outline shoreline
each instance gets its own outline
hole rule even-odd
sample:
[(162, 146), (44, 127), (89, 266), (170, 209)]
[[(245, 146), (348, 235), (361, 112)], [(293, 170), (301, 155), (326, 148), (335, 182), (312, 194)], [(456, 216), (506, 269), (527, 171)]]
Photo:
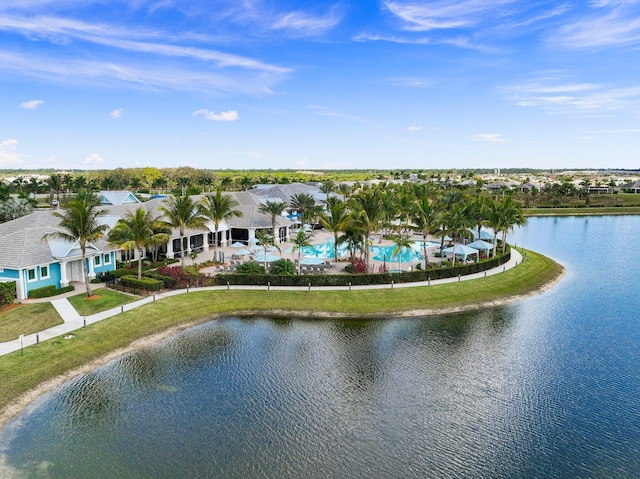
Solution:
[(486, 301), (480, 303), (429, 309), (416, 309), (403, 311), (370, 314), (338, 313), (323, 311), (267, 310), (246, 310), (233, 313), (215, 314), (205, 318), (201, 318), (171, 327), (161, 332), (136, 339), (126, 346), (116, 349), (81, 366), (75, 368), (41, 383), (17, 397), (13, 402), (0, 410), (0, 429), (4, 427), (38, 398), (77, 376), (88, 373), (130, 352), (150, 346), (158, 342), (176, 335), (183, 331), (202, 323), (215, 320), (233, 315), (243, 317), (260, 315), (268, 317), (292, 317), (322, 319), (377, 319), (390, 318), (429, 317), (484, 310), (500, 307), (519, 302), (547, 291), (563, 279), (566, 273), (563, 266), (560, 273), (554, 278), (540, 287), (524, 294), (515, 295), (496, 300)]

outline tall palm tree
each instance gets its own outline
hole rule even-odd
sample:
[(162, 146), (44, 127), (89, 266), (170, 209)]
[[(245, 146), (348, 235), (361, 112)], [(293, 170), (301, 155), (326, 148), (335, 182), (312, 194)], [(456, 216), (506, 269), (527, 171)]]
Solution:
[(63, 230), (47, 234), (45, 238), (59, 239), (73, 243), (77, 242), (81, 251), (82, 269), (88, 298), (93, 295), (87, 273), (86, 254), (87, 244), (95, 242), (102, 237), (108, 228), (107, 224), (100, 224), (99, 218), (105, 215), (106, 211), (100, 208), (100, 198), (95, 194), (82, 189), (75, 197), (71, 198), (64, 203), (61, 211), (54, 211), (52, 214), (60, 219), (59, 227)]
[(316, 206), (315, 200), (310, 194), (306, 193), (299, 193), (291, 196), (289, 202), (290, 208), (299, 211), (301, 215), (301, 222), (304, 227), (305, 222), (305, 218), (306, 214)]
[(276, 229), (276, 220), (278, 216), (282, 214), (282, 213), (286, 207), (285, 203), (281, 201), (273, 201), (267, 200), (265, 203), (261, 204), (258, 210), (261, 213), (271, 216), (272, 228), (271, 232), (274, 237), (274, 242), (278, 235)]
[(334, 234), (334, 260), (339, 261), (338, 253), (339, 239), (340, 233), (345, 230), (349, 216), (349, 213), (345, 202), (336, 197), (329, 197), (326, 204), (327, 212), (322, 212), (320, 215), (320, 221), (323, 227)]
[(151, 247), (161, 244), (166, 244), (170, 239), (169, 229), (160, 217), (154, 217), (150, 211), (146, 211), (143, 207), (139, 207), (133, 212), (127, 212), (114, 226), (109, 233), (108, 241), (110, 245), (117, 246), (126, 250), (137, 250), (138, 256), (138, 279), (142, 278), (142, 260), (145, 249)]
[(218, 233), (220, 222), (236, 217), (242, 217), (242, 212), (236, 208), (239, 206), (239, 202), (230, 195), (223, 195), (222, 189), (218, 188), (215, 194), (206, 195), (201, 202), (201, 214), (214, 223), (214, 262), (217, 257)]
[(495, 202), (489, 214), (488, 221), (489, 226), (493, 228), (494, 232), (494, 241), (493, 254), (495, 257), (497, 245), (497, 238), (498, 232), (502, 232), (502, 252), (506, 252), (506, 236), (508, 231), (512, 230), (515, 225), (524, 225), (526, 220), (522, 206), (518, 203), (510, 196), (506, 196)]
[(264, 263), (265, 271), (267, 268), (267, 257), (268, 251), (267, 251), (270, 246), (275, 246), (280, 252), (280, 248), (275, 244), (275, 239), (274, 235), (270, 233), (265, 230), (256, 230), (256, 238), (259, 245), (263, 248), (264, 256)]
[(411, 209), (410, 217), (414, 230), (421, 232), (423, 243), (423, 254), (425, 261), (425, 269), (429, 263), (426, 243), (428, 234), (437, 229), (440, 224), (440, 217), (441, 211), (439, 207), (439, 203), (435, 201), (431, 201), (426, 195), (419, 197)]
[(371, 234), (377, 230), (383, 219), (383, 212), (382, 199), (379, 191), (367, 187), (360, 191), (355, 195), (350, 198), (350, 208), (352, 212), (352, 218), (353, 226), (363, 232), (364, 240), (365, 244), (364, 249), (364, 260), (368, 271), (369, 270), (370, 244)]
[(457, 203), (452, 206), (450, 210), (446, 211), (443, 216), (444, 225), (445, 225), (444, 231), (450, 234), (454, 238), (453, 247), (453, 259), (452, 263), (455, 267), (456, 256), (455, 254), (456, 242), (456, 238), (462, 239), (468, 232), (468, 228), (473, 225), (473, 219), (468, 214), (466, 203)]
[(184, 268), (185, 264), (185, 248), (184, 241), (185, 231), (187, 228), (198, 229), (205, 229), (206, 219), (201, 213), (200, 208), (188, 194), (184, 196), (172, 196), (166, 199), (164, 204), (159, 207), (165, 217), (165, 221), (170, 227), (178, 229), (180, 240), (180, 251), (182, 268)]

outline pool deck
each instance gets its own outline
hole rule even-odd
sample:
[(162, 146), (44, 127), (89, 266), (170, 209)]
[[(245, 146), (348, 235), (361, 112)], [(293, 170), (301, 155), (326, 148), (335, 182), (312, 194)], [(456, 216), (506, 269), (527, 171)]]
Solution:
[[(146, 297), (136, 301), (88, 316), (80, 316), (66, 298), (77, 292), (71, 292), (50, 301), (63, 320), (63, 324), (32, 334), (24, 335), (22, 342), (18, 339), (6, 342), (0, 343), (0, 356), (18, 351), (23, 347), (27, 347), (40, 341), (44, 341), (61, 336), (63, 337), (87, 325), (95, 323), (160, 299), (195, 291), (220, 290), (226, 290), (228, 286), (213, 286), (169, 291)], [(516, 249), (512, 247), (511, 259), (503, 265), (484, 272), (463, 276), (430, 281), (430, 285), (449, 283), (472, 280), (501, 273), (516, 266), (522, 262), (523, 257)], [(353, 290), (425, 287), (426, 282), (404, 283), (379, 285), (347, 286), (337, 286), (313, 287), (314, 290)], [(264, 290), (265, 286), (253, 286), (240, 285), (231, 287), (231, 289), (256, 290)], [(271, 286), (270, 290), (308, 290), (308, 287), (281, 287)]]

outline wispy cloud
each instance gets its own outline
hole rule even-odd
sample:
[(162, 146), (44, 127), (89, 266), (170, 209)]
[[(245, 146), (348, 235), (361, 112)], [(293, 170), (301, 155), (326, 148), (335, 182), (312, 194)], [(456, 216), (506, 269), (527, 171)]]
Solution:
[(510, 88), (510, 100), (518, 106), (529, 107), (539, 107), (551, 113), (600, 112), (621, 110), (633, 105), (637, 105), (640, 100), (640, 84), (628, 87), (612, 87), (607, 85), (591, 83), (562, 83), (549, 81), (527, 83)]
[(636, 46), (640, 44), (640, 3), (636, 1), (598, 1), (589, 3), (595, 10), (568, 21), (548, 39), (550, 44), (576, 49), (617, 47), (626, 46)]
[(234, 110), (223, 111), (218, 113), (204, 109), (200, 109), (192, 113), (193, 116), (203, 115), (207, 120), (215, 121), (230, 122), (239, 120), (238, 112)]
[(45, 102), (42, 100), (30, 100), (28, 101), (22, 102), (19, 106), (24, 109), (32, 109), (32, 110), (36, 109)]
[(116, 119), (120, 118), (122, 116), (124, 109), (122, 108), (118, 108), (111, 111), (110, 116), (111, 118)]
[(360, 117), (353, 115), (335, 111), (323, 106), (319, 105), (308, 105), (308, 108), (315, 112), (319, 115), (328, 117), (344, 119), (347, 120), (362, 123), (368, 123), (368, 121)]
[(493, 143), (504, 143), (508, 141), (508, 140), (504, 138), (502, 134), (490, 133), (477, 133), (470, 136), (472, 141), (479, 141)]
[(5, 168), (12, 167), (18, 167), (25, 164), (24, 160), (25, 156), (18, 153), (18, 141), (12, 138), (0, 142), (0, 166)]
[(410, 132), (417, 132), (422, 130), (422, 127), (420, 126), (410, 126), (406, 129)]
[(338, 8), (334, 6), (326, 15), (320, 16), (314, 16), (308, 13), (300, 11), (289, 12), (278, 17), (270, 27), (275, 30), (284, 30), (289, 32), (295, 36), (315, 36), (323, 34), (337, 25), (341, 22), (342, 16)]

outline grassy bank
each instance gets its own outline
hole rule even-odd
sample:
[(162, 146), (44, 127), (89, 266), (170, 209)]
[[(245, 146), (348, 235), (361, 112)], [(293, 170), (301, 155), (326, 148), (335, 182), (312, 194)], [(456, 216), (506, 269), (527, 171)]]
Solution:
[(408, 311), (463, 307), (478, 307), (484, 303), (498, 301), (536, 291), (562, 274), (562, 267), (548, 258), (533, 252), (527, 252), (525, 262), (502, 274), (472, 281), (411, 288), (341, 291), (249, 291), (244, 290), (216, 291), (195, 291), (154, 302), (76, 331), (71, 339), (59, 338), (26, 348), (23, 357), (19, 351), (0, 357), (0, 411), (20, 395), (42, 383), (90, 362), (120, 348), (126, 347), (137, 339), (156, 334), (176, 326), (203, 322), (214, 316), (254, 311), (265, 314), (275, 311), (285, 311), (303, 314), (323, 313), (327, 315), (374, 316), (387, 316)]
[(636, 215), (640, 214), (640, 206), (626, 206), (622, 207), (583, 207), (531, 208), (524, 209), (525, 216), (579, 216), (588, 215), (592, 216), (605, 215)]
[(31, 334), (63, 323), (62, 319), (53, 306), (48, 301), (43, 303), (23, 304), (8, 305), (0, 310), (0, 342), (10, 341), (18, 338), (20, 334)]

